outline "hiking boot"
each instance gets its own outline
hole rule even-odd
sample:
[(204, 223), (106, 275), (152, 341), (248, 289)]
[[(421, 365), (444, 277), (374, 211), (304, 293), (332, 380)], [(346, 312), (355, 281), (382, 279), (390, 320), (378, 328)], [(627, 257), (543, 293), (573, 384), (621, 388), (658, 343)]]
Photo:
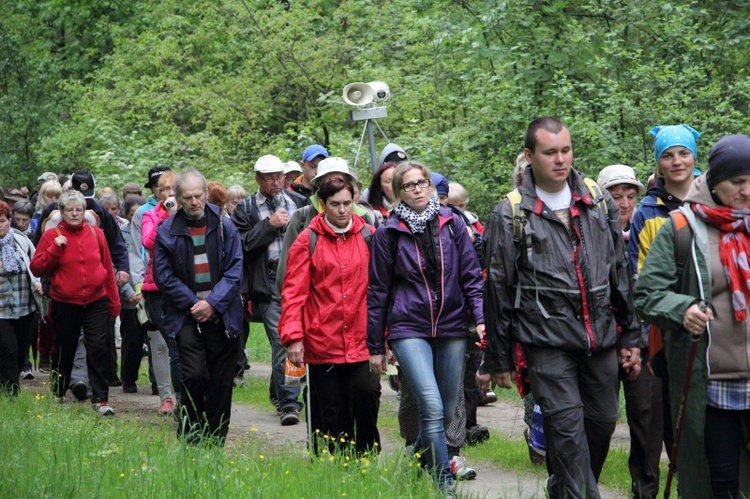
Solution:
[(490, 438), (490, 433), (488, 428), (480, 425), (475, 425), (471, 427), (466, 429), (466, 437), (465, 439), (466, 445), (472, 446), (486, 441)]
[(135, 384), (129, 384), (123, 383), (122, 389), (123, 388), (123, 393), (136, 393), (138, 392), (137, 385)]
[(23, 380), (32, 380), (34, 379), (34, 375), (33, 375), (31, 370), (24, 370), (20, 372), (20, 379)]
[(108, 386), (111, 387), (119, 387), (123, 385), (122, 381), (118, 378), (116, 377), (109, 380), (108, 381)]
[(462, 480), (469, 480), (474, 479), (477, 475), (476, 471), (470, 467), (466, 466), (465, 458), (462, 456), (454, 456), (450, 462), (450, 470), (455, 479), (459, 481)]
[(78, 401), (84, 401), (88, 399), (88, 388), (86, 384), (82, 381), (76, 381), (69, 386), (71, 391)]
[(39, 373), (48, 374), (51, 368), (51, 359), (49, 354), (40, 353), (38, 368)]
[(286, 407), (281, 410), (280, 415), (280, 422), (282, 426), (286, 426), (295, 425), (299, 423), (299, 410), (293, 407)]
[(114, 409), (108, 405), (107, 401), (103, 401), (98, 403), (93, 404), (93, 409), (98, 412), (102, 416), (110, 416), (115, 414)]

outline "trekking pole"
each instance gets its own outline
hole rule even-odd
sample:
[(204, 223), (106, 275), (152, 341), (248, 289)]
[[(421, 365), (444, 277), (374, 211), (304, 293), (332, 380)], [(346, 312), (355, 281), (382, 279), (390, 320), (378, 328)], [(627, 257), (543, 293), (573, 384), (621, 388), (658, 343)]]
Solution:
[(310, 392), (311, 386), (311, 378), (310, 374), (309, 365), (305, 363), (306, 377), (306, 385), (305, 389), (306, 395), (306, 405), (305, 412), (307, 428), (308, 440), (308, 444), (310, 455), (314, 455), (314, 444), (313, 440), (315, 436), (312, 431), (311, 412), (311, 404), (310, 406), (311, 396)]
[[(682, 395), (677, 416), (677, 420), (671, 452), (667, 478), (664, 495), (665, 499), (669, 498), (671, 490), (671, 486), (674, 473), (677, 456), (678, 447), (684, 419), (685, 409), (689, 391), (694, 361), (697, 349), (697, 345), (700, 335), (693, 334), (691, 340), (691, 347), (689, 355)], [(697, 306), (701, 312), (705, 312), (707, 308), (705, 301), (700, 301)]]

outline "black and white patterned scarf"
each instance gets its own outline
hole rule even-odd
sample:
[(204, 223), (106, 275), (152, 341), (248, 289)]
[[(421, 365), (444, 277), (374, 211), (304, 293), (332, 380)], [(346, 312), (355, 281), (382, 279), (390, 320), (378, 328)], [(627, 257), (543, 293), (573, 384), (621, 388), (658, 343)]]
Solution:
[(22, 258), (16, 251), (12, 228), (3, 238), (0, 238), (0, 247), (2, 254), (2, 272), (5, 274), (17, 273), (21, 272)]
[(427, 206), (422, 213), (418, 213), (402, 202), (397, 203), (394, 210), (399, 218), (406, 223), (414, 234), (422, 234), (425, 230), (427, 223), (437, 215), (440, 205), (438, 199), (434, 197), (431, 197)]

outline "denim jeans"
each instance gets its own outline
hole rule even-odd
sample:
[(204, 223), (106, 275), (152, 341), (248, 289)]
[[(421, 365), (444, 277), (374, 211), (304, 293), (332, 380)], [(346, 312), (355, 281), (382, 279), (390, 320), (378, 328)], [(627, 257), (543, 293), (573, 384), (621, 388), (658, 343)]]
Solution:
[(466, 338), (410, 338), (390, 341), (390, 346), (398, 361), (403, 378), (416, 398), (419, 418), (419, 435), (415, 443), (415, 451), (422, 451), (422, 460), (432, 472), (440, 485), (452, 482), (445, 433), (445, 428), (454, 417), (458, 397), (459, 381), (463, 374), (464, 358), (466, 347)]
[(274, 276), (269, 282), (272, 293), (271, 301), (267, 303), (259, 302), (264, 327), (272, 349), (272, 371), (269, 389), (270, 398), (280, 410), (291, 408), (301, 411), (302, 405), (298, 399), (300, 392), (300, 386), (285, 386), (285, 372), (286, 350), (282, 344), (278, 332), (278, 327), (281, 311), (281, 299)]

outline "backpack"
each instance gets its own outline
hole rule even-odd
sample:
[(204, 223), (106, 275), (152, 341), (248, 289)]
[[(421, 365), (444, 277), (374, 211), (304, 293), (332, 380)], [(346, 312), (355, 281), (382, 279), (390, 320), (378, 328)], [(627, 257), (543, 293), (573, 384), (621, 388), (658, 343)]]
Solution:
[[(684, 270), (690, 259), (693, 240), (693, 231), (685, 215), (677, 209), (668, 214), (673, 223), (674, 239), (674, 254), (676, 266), (676, 287), (680, 285)], [(665, 348), (662, 329), (650, 324), (649, 329), (649, 364), (655, 376), (665, 378), (668, 376), (666, 366)]]

